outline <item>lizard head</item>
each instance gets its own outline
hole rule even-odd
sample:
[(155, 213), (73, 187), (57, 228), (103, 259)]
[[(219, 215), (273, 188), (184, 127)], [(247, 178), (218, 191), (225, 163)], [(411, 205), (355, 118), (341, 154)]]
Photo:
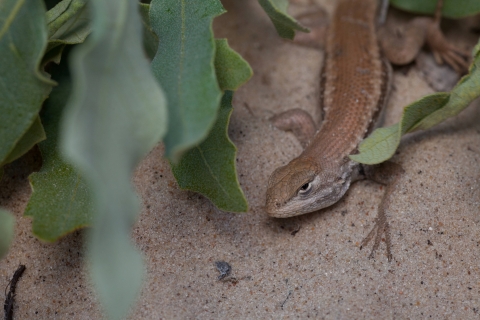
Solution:
[[(280, 218), (285, 218), (315, 211), (329, 206), (337, 202), (343, 196), (350, 186), (351, 178), (349, 170), (335, 170), (335, 166), (324, 168), (319, 167), (316, 163), (310, 159), (296, 158), (286, 165), (275, 170), (269, 179), (266, 200), (266, 210), (270, 216)], [(338, 172), (343, 172), (339, 177)], [(349, 164), (345, 163), (340, 166)]]

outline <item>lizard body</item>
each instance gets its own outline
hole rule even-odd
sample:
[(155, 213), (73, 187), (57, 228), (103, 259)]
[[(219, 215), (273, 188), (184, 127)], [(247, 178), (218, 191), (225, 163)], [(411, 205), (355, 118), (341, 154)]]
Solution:
[(278, 168), (269, 179), (266, 206), (267, 212), (273, 217), (289, 217), (318, 210), (330, 206), (342, 198), (352, 182), (358, 178), (360, 165), (347, 157), (357, 149), (358, 145), (378, 121), (388, 96), (391, 76), (391, 69), (388, 63), (382, 58), (376, 31), (377, 0), (340, 0), (331, 22), (326, 43), (322, 84), (323, 109), (324, 117), (322, 125), (301, 155), (285, 166)]
[[(266, 198), (266, 211), (271, 217), (285, 218), (315, 211), (329, 206), (340, 200), (354, 181), (366, 177), (386, 185), (386, 191), (379, 208), (373, 229), (362, 242), (361, 247), (365, 245), (375, 236), (371, 257), (380, 244), (384, 233), (388, 259), (392, 259), (389, 230), (389, 226), (386, 217), (387, 199), (395, 191), (396, 185), (395, 180), (404, 170), (398, 165), (393, 163), (377, 166), (363, 166), (347, 157), (356, 152), (359, 145), (366, 135), (382, 122), (382, 112), (389, 96), (392, 72), (389, 62), (382, 56), (385, 52), (390, 60), (403, 63), (409, 62), (415, 55), (395, 48), (382, 40), (380, 45), (379, 36), (389, 36), (388, 30), (377, 28), (378, 0), (338, 0), (336, 9), (329, 27), (325, 47), (325, 56), (321, 79), (321, 102), (323, 114), (322, 126), (317, 130), (311, 116), (303, 110), (294, 109), (274, 117), (273, 122), (276, 127), (294, 132), (305, 149), (298, 157), (273, 172), (268, 183)], [(466, 68), (465, 53), (447, 42), (439, 28), (442, 0), (438, 0), (435, 18), (418, 18), (411, 25), (426, 29), (417, 33), (413, 51), (419, 51), (424, 41), (428, 42), (438, 61), (445, 61), (458, 71)]]

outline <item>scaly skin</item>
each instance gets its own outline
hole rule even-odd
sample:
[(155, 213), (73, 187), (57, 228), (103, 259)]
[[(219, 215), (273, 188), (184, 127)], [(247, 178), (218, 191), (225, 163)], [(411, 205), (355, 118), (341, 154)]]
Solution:
[(288, 164), (275, 170), (268, 182), (266, 209), (270, 216), (281, 218), (289, 217), (315, 211), (329, 206), (341, 199), (353, 181), (358, 177), (359, 164), (349, 159), (348, 155), (353, 154), (366, 135), (377, 123), (389, 92), (391, 73), (389, 66), (381, 57), (376, 28), (377, 0), (340, 0), (330, 25), (326, 44), (324, 69), (323, 104), (324, 118), (321, 127), (302, 153)]

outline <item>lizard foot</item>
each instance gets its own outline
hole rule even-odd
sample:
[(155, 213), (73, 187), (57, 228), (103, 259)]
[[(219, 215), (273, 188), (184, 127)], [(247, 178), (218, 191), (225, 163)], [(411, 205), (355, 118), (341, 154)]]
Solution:
[(468, 51), (457, 48), (446, 40), (446, 39), (440, 28), (441, 13), (443, 6), (443, 0), (438, 0), (433, 20), (427, 25), (426, 40), (433, 53), (435, 59), (438, 64), (443, 64), (444, 61), (453, 68), (457, 73), (462, 74), (467, 72), (469, 63), (468, 62), (470, 55)]
[[(386, 212), (392, 195), (396, 188), (399, 178), (405, 173), (400, 164), (388, 161), (378, 165), (368, 166), (364, 166), (363, 169), (366, 178), (386, 186), (384, 195), (380, 203), (377, 216), (374, 221), (375, 225), (370, 232), (362, 242), (360, 246), (360, 250), (364, 247), (374, 238), (374, 243), (369, 258), (373, 258), (376, 251), (383, 240), (386, 244), (387, 256), (389, 263), (392, 259), (391, 246), (390, 227), (387, 219)], [(384, 234), (385, 238), (381, 238)]]
[[(377, 250), (382, 240), (386, 243), (387, 258), (389, 262), (392, 260), (391, 246), (390, 229), (385, 212), (386, 211), (381, 210), (378, 214), (375, 220), (375, 225), (366, 237), (365, 237), (360, 246), (360, 250), (367, 245), (370, 241), (375, 236), (374, 242), (371, 253), (370, 252), (369, 258), (373, 258), (376, 250)], [(385, 238), (381, 237), (385, 234)]]
[(438, 64), (443, 64), (444, 62), (451, 66), (456, 72), (460, 74), (465, 73), (468, 69), (469, 64), (468, 62), (468, 58), (470, 55), (467, 51), (456, 47), (447, 41), (440, 29), (438, 24), (432, 23), (428, 26), (427, 33), (427, 41), (433, 53), (435, 59)]

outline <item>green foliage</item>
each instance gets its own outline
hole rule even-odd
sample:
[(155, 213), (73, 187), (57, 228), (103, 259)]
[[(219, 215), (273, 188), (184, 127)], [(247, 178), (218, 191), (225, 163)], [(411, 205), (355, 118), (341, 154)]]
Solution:
[[(0, 165), (9, 162), (22, 154), (28, 146), (43, 139), (43, 130), (38, 130), (38, 113), (44, 100), (48, 95), (54, 83), (40, 72), (38, 67), (47, 43), (47, 33), (44, 8), (42, 0), (3, 0), (0, 12), (0, 50), (2, 61), (0, 65), (0, 73), (2, 77), (0, 88)], [(24, 137), (28, 132), (28, 136)]]
[[(228, 136), (228, 125), (232, 109), (232, 100), (233, 92), (226, 91), (222, 99), (217, 120), (205, 141), (191, 149), (183, 156), (178, 164), (172, 164), (172, 170), (181, 188), (199, 192), (206, 196), (219, 208), (226, 211), (239, 212), (244, 212), (248, 210), (248, 205), (238, 182), (235, 163), (236, 157), (236, 148)], [(216, 39), (215, 69), (219, 85), (221, 90), (234, 90), (247, 81), (254, 74), (247, 62), (237, 53), (229, 47), (226, 39)]]
[(25, 134), (21, 138), (17, 143), (14, 148), (3, 162), (4, 163), (0, 163), (0, 167), (15, 160), (19, 158), (29, 150), (36, 144), (41, 141), (42, 141), (46, 138), (44, 129), (41, 122), (40, 118), (37, 116), (32, 124)]
[(14, 228), (15, 220), (13, 216), (4, 210), (0, 209), (0, 259), (4, 257), (8, 251), (8, 249), (13, 239), (14, 235)]
[(157, 36), (152, 29), (150, 25), (150, 21), (149, 14), (150, 5), (148, 4), (140, 3), (140, 14), (142, 19), (143, 31), (143, 44), (146, 54), (151, 61), (155, 56), (157, 49), (159, 45), (159, 40)]
[(187, 189), (201, 193), (208, 197), (218, 208), (226, 211), (239, 212), (246, 212), (248, 209), (248, 205), (241, 189), (238, 183), (235, 166), (235, 162), (236, 148), (228, 137), (227, 129), (231, 113), (233, 109), (231, 104), (233, 93), (227, 90), (223, 96), (217, 120), (207, 139), (197, 146), (190, 150), (185, 154), (177, 165), (172, 164), (172, 170), (181, 188)]
[(62, 236), (79, 228), (91, 225), (93, 217), (91, 196), (84, 180), (73, 166), (65, 162), (59, 153), (58, 142), (60, 133), (59, 128), (60, 120), (71, 90), (71, 84), (66, 60), (64, 58), (60, 67), (55, 67), (52, 76), (60, 84), (53, 89), (43, 108), (41, 116), (48, 139), (39, 144), (43, 160), (42, 168), (39, 172), (33, 173), (29, 177), (33, 192), (24, 214), (33, 218), (33, 233), (42, 240), (51, 242), (57, 240)]
[[(169, 123), (171, 128), (165, 139), (167, 156), (178, 163), (172, 167), (181, 187), (203, 193), (224, 211), (245, 212), (248, 206), (237, 179), (235, 163), (237, 150), (228, 137), (228, 125), (232, 109), (232, 92), (251, 77), (252, 71), (247, 62), (229, 47), (226, 39), (213, 40), (212, 19), (225, 11), (218, 0), (195, 2), (167, 0), (154, 0), (151, 6), (128, 0), (98, 0), (89, 2), (82, 0), (48, 1), (50, 10), (46, 13), (41, 0), (3, 0), (0, 15), (0, 52), (2, 59), (0, 70), (5, 77), (0, 92), (0, 178), (4, 171), (1, 166), (18, 158), (38, 142), (43, 159), (42, 169), (29, 177), (33, 192), (24, 214), (33, 218), (33, 233), (40, 239), (51, 242), (72, 231), (87, 226), (92, 226), (88, 239), (88, 255), (91, 274), (109, 318), (118, 319), (125, 316), (140, 289), (143, 267), (140, 254), (133, 247), (129, 234), (138, 209), (138, 200), (131, 184), (131, 176), (136, 164), (163, 136), (167, 127), (167, 115), (165, 98), (157, 82), (164, 85), (170, 108)], [(287, 2), (283, 0), (267, 0), (263, 4), (281, 34), (288, 34), (291, 28), (305, 30), (285, 14)], [(13, 234), (13, 217), (0, 210), (0, 255), (4, 254)], [(68, 46), (82, 44), (71, 53), (72, 76), (67, 68)], [(48, 78), (45, 67), (58, 83), (41, 109), (42, 104), (56, 83)], [(154, 60), (151, 67), (157, 79), (151, 73), (145, 55)]]
[(450, 93), (438, 93), (427, 96), (405, 107), (400, 123), (394, 125), (389, 127), (377, 129), (365, 140), (359, 146), (359, 154), (350, 156), (351, 160), (366, 164), (376, 164), (387, 160), (392, 157), (400, 142), (401, 136), (409, 132), (420, 130), (424, 130), (442, 122), (447, 119), (456, 115), (470, 104), (475, 99), (480, 96), (480, 41), (474, 49), (474, 58), (469, 70), (469, 74), (463, 77)]
[[(480, 12), (480, 2), (477, 0), (444, 0), (444, 3), (442, 11), (442, 15), (448, 18), (461, 18), (467, 16), (473, 15)], [(436, 6), (438, 0), (424, 0), (420, 1), (416, 0), (390, 0), (391, 4), (396, 7), (403, 10), (415, 13), (428, 14), (434, 14)]]
[(205, 139), (214, 123), (222, 93), (217, 83), (214, 67), (215, 43), (213, 38), (212, 25), (213, 18), (223, 13), (224, 10), (219, 0), (192, 1), (187, 4), (185, 0), (152, 0), (150, 7), (150, 20), (152, 28), (161, 40), (161, 44), (152, 63), (152, 69), (157, 79), (164, 89), (168, 101), (169, 129), (164, 140), (166, 156), (173, 162), (178, 162), (182, 154)]
[(166, 128), (165, 100), (161, 90), (151, 73), (142, 48), (142, 29), (137, 3), (129, 0), (97, 0), (90, 3), (94, 17), (91, 36), (87, 42), (73, 52), (71, 61), (73, 81), (72, 95), (65, 111), (61, 145), (66, 155), (79, 169), (92, 191), (95, 214), (88, 244), (88, 253), (92, 277), (109, 318), (120, 319), (126, 315), (140, 289), (143, 270), (141, 255), (134, 249), (129, 233), (138, 211), (138, 200), (131, 184), (131, 176), (137, 161), (159, 141)]
[(237, 90), (242, 85), (249, 80), (253, 73), (252, 69), (249, 65), (239, 54), (229, 47), (227, 39), (215, 39), (216, 51), (214, 63), (217, 80), (221, 90)]
[(47, 49), (47, 52), (58, 46), (69, 45), (83, 43), (86, 38), (91, 32), (90, 21), (90, 13), (86, 5), (87, 1), (85, 0), (63, 0), (46, 13), (47, 21), (49, 41)]
[(288, 0), (258, 0), (260, 4), (265, 11), (268, 15), (275, 27), (279, 35), (283, 38), (294, 40), (293, 39), (295, 35), (295, 30), (305, 32), (309, 32), (308, 28), (303, 27), (300, 24), (287, 14)]

